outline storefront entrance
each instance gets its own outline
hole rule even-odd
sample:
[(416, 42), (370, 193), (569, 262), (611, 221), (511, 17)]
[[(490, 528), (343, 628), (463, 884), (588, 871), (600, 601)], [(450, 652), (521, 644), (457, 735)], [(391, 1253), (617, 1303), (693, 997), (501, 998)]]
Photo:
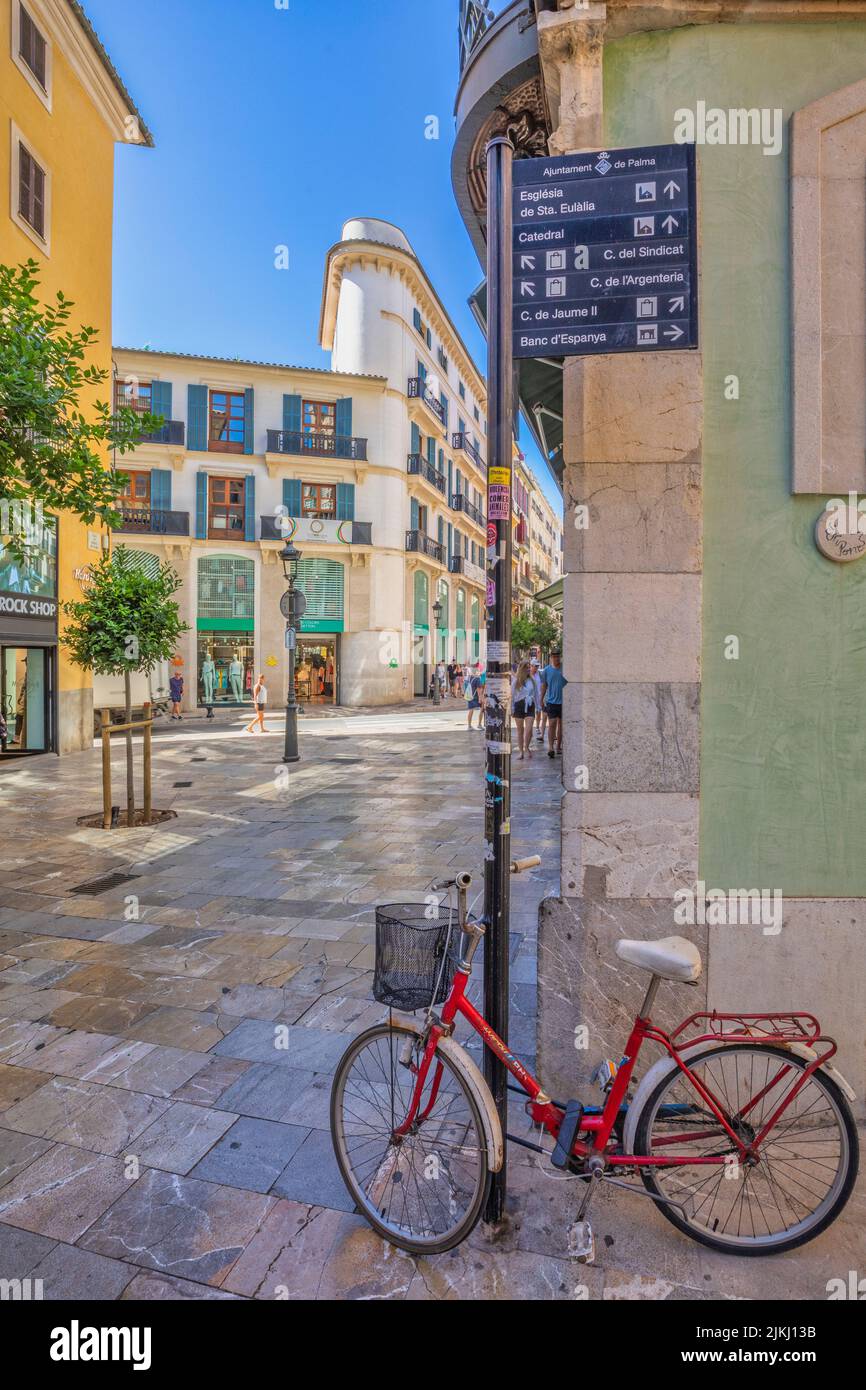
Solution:
[(252, 632), (237, 631), (227, 633), (200, 631), (198, 635), (198, 652), (197, 671), (199, 704), (205, 704), (208, 692), (202, 674), (205, 661), (210, 657), (214, 664), (213, 681), (213, 705), (229, 705), (248, 704), (252, 702), (252, 690), (255, 678), (253, 636)]
[(337, 635), (320, 634), (306, 635), (299, 633), (297, 637), (295, 672), (296, 697), (301, 704), (336, 704), (338, 700), (339, 674), (339, 639)]
[(52, 751), (54, 747), (53, 713), (54, 651), (51, 647), (31, 646), (23, 647), (4, 645), (0, 647), (0, 754), (8, 756)]

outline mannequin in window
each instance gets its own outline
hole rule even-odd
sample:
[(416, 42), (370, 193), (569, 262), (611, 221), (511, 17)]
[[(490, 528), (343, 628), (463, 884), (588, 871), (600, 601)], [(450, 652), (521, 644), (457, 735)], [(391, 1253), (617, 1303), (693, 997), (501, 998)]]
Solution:
[(229, 681), (232, 697), (236, 702), (241, 703), (242, 699), (242, 684), (244, 669), (237, 653), (235, 653), (229, 666)]
[(204, 702), (207, 709), (207, 718), (212, 720), (213, 716), (214, 685), (216, 673), (216, 669), (210, 652), (207, 652), (203, 661), (200, 672), (204, 696)]

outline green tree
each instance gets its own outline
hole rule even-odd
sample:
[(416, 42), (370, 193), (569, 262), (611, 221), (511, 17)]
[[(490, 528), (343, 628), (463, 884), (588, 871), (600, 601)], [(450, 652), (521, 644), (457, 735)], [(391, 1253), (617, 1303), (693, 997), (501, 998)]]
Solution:
[(534, 633), (534, 644), (540, 648), (543, 655), (547, 656), (551, 648), (561, 642), (561, 620), (554, 610), (547, 605), (535, 603), (532, 608), (531, 617), (532, 626)]
[[(90, 393), (109, 378), (109, 372), (86, 360), (97, 340), (95, 328), (69, 326), (74, 304), (59, 291), (54, 303), (41, 303), (36, 297), (38, 266), (34, 259), (16, 267), (0, 265), (0, 498), (4, 503), (41, 502), (48, 511), (70, 510), (87, 524), (98, 517), (108, 525), (119, 525), (117, 477), (104, 466), (107, 447), (122, 454), (135, 447), (142, 433), (154, 432), (163, 422), (161, 417), (143, 415), (125, 407), (114, 412), (103, 402), (80, 404), (82, 393)], [(12, 533), (8, 546), (21, 552), (24, 543)]]
[[(172, 658), (179, 638), (189, 628), (179, 617), (178, 606), (171, 596), (180, 588), (180, 578), (170, 565), (162, 562), (156, 575), (147, 574), (128, 550), (119, 545), (111, 555), (104, 554), (91, 569), (92, 581), (83, 600), (63, 604), (64, 615), (70, 620), (61, 637), (74, 664), (102, 675), (124, 675), (126, 724), (131, 720), (131, 673), (136, 672), (150, 673), (158, 662)], [(135, 809), (134, 794), (132, 732), (126, 730), (127, 824), (133, 826)]]
[(512, 649), (515, 655), (525, 655), (535, 642), (534, 627), (531, 617), (526, 612), (521, 612), (512, 618)]

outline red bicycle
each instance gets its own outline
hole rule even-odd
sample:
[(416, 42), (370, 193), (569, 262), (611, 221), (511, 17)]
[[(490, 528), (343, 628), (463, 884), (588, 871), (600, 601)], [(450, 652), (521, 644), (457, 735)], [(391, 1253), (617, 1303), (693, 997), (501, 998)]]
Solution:
[[(551, 1099), (466, 997), (473, 959), (488, 924), (466, 913), (470, 874), (463, 873), (433, 890), (457, 889), (457, 902), (398, 905), (377, 909), (375, 997), (395, 1010), (427, 1009), (423, 1020), (393, 1016), (354, 1039), (341, 1060), (331, 1090), (331, 1129), (338, 1165), (357, 1208), (381, 1236), (409, 1253), (446, 1252), (469, 1235), (484, 1209), (492, 1173), (501, 1168), (505, 1138), (502, 1127), (491, 1093), (474, 1061), (454, 1038), (455, 1021), (462, 1016), (508, 1069), (534, 1123), (554, 1140), (553, 1150), (529, 1144), (584, 1185), (575, 1231), (578, 1258), (591, 1261), (594, 1246), (586, 1211), (601, 1181), (646, 1194), (678, 1229), (711, 1248), (744, 1255), (782, 1254), (814, 1238), (839, 1215), (850, 1195), (858, 1169), (858, 1139), (850, 1106), (851, 1088), (829, 1063), (837, 1048), (811, 1013), (691, 1013), (671, 1035), (651, 1022), (651, 1008), (661, 978), (694, 985), (702, 972), (700, 954), (689, 941), (675, 936), (655, 941), (619, 940), (619, 958), (652, 974), (645, 997), (601, 1107)], [(629, 1089), (640, 1051), (647, 1040), (659, 1044), (665, 1053), (644, 1075), (632, 1096)], [(511, 864), (514, 873), (540, 863), (536, 856)], [(629, 1171), (640, 1173), (643, 1189), (621, 1179)]]

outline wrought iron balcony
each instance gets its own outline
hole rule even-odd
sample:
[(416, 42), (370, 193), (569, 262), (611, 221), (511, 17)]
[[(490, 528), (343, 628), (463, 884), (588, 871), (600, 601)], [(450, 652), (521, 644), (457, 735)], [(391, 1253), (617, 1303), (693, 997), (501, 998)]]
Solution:
[(183, 421), (166, 421), (161, 428), (151, 433), (142, 434), (139, 441), (162, 444), (183, 446), (185, 442), (185, 425)]
[(408, 530), (406, 534), (405, 549), (410, 552), (418, 552), (443, 565), (446, 563), (446, 556), (445, 547), (428, 536), (420, 530)]
[(483, 529), (486, 525), (486, 518), (464, 493), (453, 493), (450, 498), (451, 509), (462, 513)]
[(120, 525), (115, 528), (118, 532), (176, 536), (189, 536), (189, 512), (157, 510), (147, 507), (129, 507), (121, 505), (119, 509), (122, 520)]
[(465, 432), (454, 432), (451, 437), (452, 448), (458, 450), (462, 450), (475, 464), (479, 470), (484, 470), (484, 464), (481, 458), (478, 450), (472, 441), (471, 437)]
[(407, 394), (410, 399), (419, 399), (431, 410), (443, 426), (447, 426), (447, 408), (428, 388), (422, 378), (416, 377), (408, 379), (407, 388)]
[(273, 453), (355, 460), (367, 460), (367, 438), (336, 435), (325, 433), (306, 433), (301, 431), (267, 430), (267, 451)]
[(409, 454), (407, 460), (407, 473), (423, 477), (427, 481), (441, 493), (447, 496), (447, 479), (445, 474), (431, 464), (422, 454)]
[(459, 28), (458, 35), (460, 72), (462, 73), (471, 54), (479, 43), (495, 17), (494, 6), (486, 0), (460, 0)]

